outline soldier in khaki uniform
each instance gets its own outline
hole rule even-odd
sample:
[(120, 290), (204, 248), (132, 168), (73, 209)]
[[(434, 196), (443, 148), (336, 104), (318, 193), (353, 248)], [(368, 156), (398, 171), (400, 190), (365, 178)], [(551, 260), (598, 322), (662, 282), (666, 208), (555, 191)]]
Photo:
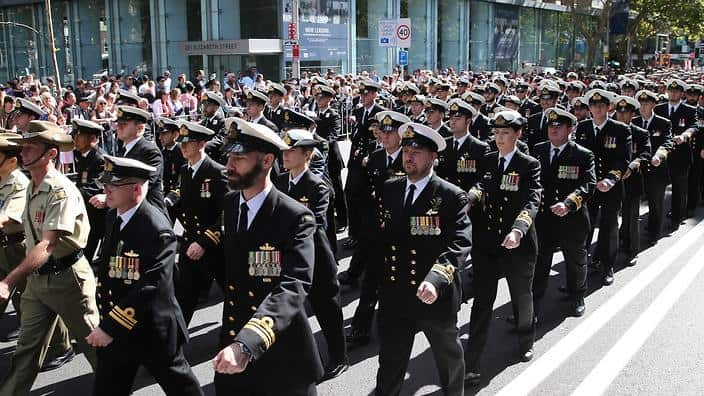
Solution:
[[(24, 232), (22, 224), (22, 215), (25, 205), (25, 194), (29, 180), (17, 167), (19, 159), (20, 146), (15, 142), (6, 139), (7, 135), (18, 137), (20, 136), (15, 134), (3, 134), (0, 138), (0, 277), (4, 278), (8, 274), (17, 266), (25, 255)], [(26, 282), (20, 282), (10, 294), (15, 309), (19, 316), (20, 297)], [(15, 328), (3, 336), (3, 341), (10, 341), (17, 337), (18, 332)], [(6, 300), (0, 304), (0, 313), (4, 313), (10, 300)]]
[(42, 121), (33, 121), (28, 124), (27, 132), (22, 139), (16, 140), (23, 146), (21, 151), (23, 166), (30, 171), (31, 180), (26, 193), (27, 204), (22, 218), (26, 236), (27, 254), (20, 264), (0, 282), (0, 301), (8, 299), (12, 289), (26, 278), (27, 284), (21, 302), (22, 311), (20, 335), (10, 370), (0, 389), (0, 396), (15, 396), (28, 395), (46, 354), (49, 335), (53, 331), (60, 316), (78, 342), (90, 363), (95, 366), (96, 359), (95, 350), (87, 345), (85, 338), (98, 325), (98, 314), (95, 297), (96, 281), (88, 261), (83, 255), (82, 249), (86, 243), (90, 228), (83, 199), (75, 184), (55, 169), (54, 162), (61, 151), (70, 151), (73, 146), (71, 137), (65, 134), (53, 123)]

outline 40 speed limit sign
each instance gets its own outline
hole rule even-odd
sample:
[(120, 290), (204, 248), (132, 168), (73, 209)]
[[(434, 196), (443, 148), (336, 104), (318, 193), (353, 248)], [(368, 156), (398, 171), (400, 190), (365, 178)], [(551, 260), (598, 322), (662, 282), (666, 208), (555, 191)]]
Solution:
[(410, 18), (400, 18), (397, 23), (395, 33), (396, 43), (396, 47), (407, 48), (411, 46), (411, 22)]

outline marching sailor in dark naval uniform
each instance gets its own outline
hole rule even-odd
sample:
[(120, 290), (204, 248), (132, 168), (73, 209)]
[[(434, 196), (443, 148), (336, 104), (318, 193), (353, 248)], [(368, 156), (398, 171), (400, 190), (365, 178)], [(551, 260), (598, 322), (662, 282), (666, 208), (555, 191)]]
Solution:
[(586, 240), (590, 233), (590, 223), (587, 202), (592, 195), (596, 184), (595, 163), (593, 153), (570, 139), (573, 131), (577, 124), (577, 117), (556, 107), (547, 110), (549, 141), (535, 145), (534, 154), (541, 164), (541, 182), (543, 193), (540, 209), (536, 218), (536, 225), (538, 240), (538, 254), (533, 284), (534, 306), (537, 315), (548, 284), (555, 248), (559, 245), (565, 258), (566, 278), (567, 284), (566, 291), (569, 295), (572, 306), (570, 312), (574, 316), (582, 316), (585, 311), (584, 296), (587, 290), (587, 259)]
[(444, 395), (461, 396), (464, 391), (463, 377), (464, 369), (463, 353), (457, 326), (457, 316), (461, 303), (461, 288), (457, 270), (463, 267), (470, 248), (470, 224), (467, 215), (468, 198), (466, 192), (433, 174), (433, 164), (437, 159), (437, 153), (445, 149), (445, 140), (436, 130), (422, 124), (406, 123), (397, 130), (403, 141), (403, 166), (407, 176), (386, 181), (384, 185), (382, 230), (384, 260), (381, 265), (379, 325), (380, 347), (376, 395), (399, 395), (401, 391), (416, 333), (422, 331), (427, 338), (436, 363), (442, 391)]
[(524, 362), (532, 359), (535, 334), (532, 286), (538, 246), (534, 220), (541, 203), (540, 161), (519, 151), (516, 145), (526, 121), (519, 113), (509, 110), (498, 113), (491, 123), (499, 151), (490, 153), (485, 157), (484, 166), (480, 171), (482, 177), (468, 193), (470, 205), (482, 207), (482, 222), (486, 227), (475, 240), (472, 250), (475, 298), (470, 317), (468, 345), (465, 349), (466, 381), (473, 386), (481, 382), (480, 360), (487, 339), (499, 279), (505, 275), (508, 283), (518, 336), (519, 358)]
[(648, 241), (652, 245), (661, 237), (665, 214), (664, 202), (665, 192), (669, 180), (668, 165), (668, 157), (673, 149), (673, 145), (670, 121), (666, 118), (656, 115), (654, 109), (658, 100), (658, 95), (651, 91), (641, 90), (635, 95), (640, 105), (638, 117), (633, 118), (632, 123), (648, 130), (653, 154), (649, 163), (641, 165), (644, 176), (645, 192), (648, 203)]
[(179, 260), (175, 273), (175, 292), (186, 323), (190, 323), (198, 301), (199, 295), (209, 290), (213, 280), (222, 288), (224, 281), (224, 269), (222, 244), (221, 215), (224, 196), (227, 191), (226, 177), (223, 173), (225, 168), (207, 155), (205, 149), (207, 143), (214, 135), (213, 131), (201, 125), (184, 120), (180, 125), (179, 139), (180, 149), (187, 163), (180, 168), (180, 188), (167, 195), (167, 200), (173, 202), (174, 212), (184, 229), (179, 250)]
[(316, 395), (316, 383), (323, 373), (318, 351), (305, 311), (304, 302), (311, 287), (315, 256), (314, 235), (316, 227), (315, 218), (311, 211), (273, 186), (269, 175), (278, 152), (289, 148), (274, 131), (263, 125), (235, 119), (237, 128), (231, 128), (226, 149), (228, 156), (227, 172), (229, 185), (234, 191), (225, 195), (224, 238), (226, 278), (225, 297), (219, 351), (213, 360), (215, 372), (215, 387), (217, 395)]
[(587, 239), (587, 247), (589, 251), (594, 228), (598, 226), (599, 230), (596, 252), (593, 263), (600, 262), (601, 267), (602, 281), (603, 285), (611, 285), (614, 280), (613, 268), (616, 262), (619, 244), (618, 239), (618, 213), (621, 208), (624, 192), (622, 179), (631, 161), (631, 134), (628, 126), (608, 117), (608, 113), (612, 100), (612, 94), (601, 89), (593, 89), (585, 94), (585, 101), (589, 103), (592, 118), (579, 123), (575, 135), (576, 142), (594, 153), (597, 179), (596, 191), (588, 203), (592, 233)]
[(311, 132), (300, 129), (291, 129), (286, 132), (283, 141), (292, 148), (283, 151), (283, 166), (290, 171), (281, 174), (275, 181), (276, 187), (311, 210), (316, 218), (315, 247), (315, 263), (312, 286), (309, 295), (309, 300), (326, 340), (330, 362), (322, 379), (324, 381), (339, 376), (348, 368), (343, 319), (339, 293), (340, 287), (337, 277), (338, 265), (326, 234), (326, 228), (330, 226), (328, 222), (328, 207), (330, 203), (331, 192), (328, 184), (310, 171), (309, 166), (315, 148), (319, 143)]
[(174, 294), (172, 276), (177, 244), (169, 219), (159, 210), (145, 200), (150, 174), (158, 170), (134, 159), (105, 156), (105, 172), (100, 179), (105, 185), (109, 210), (105, 235), (97, 264), (98, 270), (97, 295), (100, 323), (86, 338), (87, 343), (97, 348), (98, 362), (95, 372), (94, 396), (129, 395), (138, 369), (143, 364), (152, 375), (168, 395), (203, 395), (200, 386), (183, 354), (183, 346), (188, 340), (188, 331)]

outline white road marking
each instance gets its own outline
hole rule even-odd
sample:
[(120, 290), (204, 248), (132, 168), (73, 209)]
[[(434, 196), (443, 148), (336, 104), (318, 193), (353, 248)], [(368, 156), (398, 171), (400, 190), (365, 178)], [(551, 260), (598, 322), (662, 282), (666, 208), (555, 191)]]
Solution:
[(608, 387), (634, 355), (642, 346), (675, 303), (688, 288), (704, 267), (704, 261), (701, 256), (704, 252), (704, 246), (694, 255), (686, 265), (669, 283), (604, 357), (574, 391), (573, 396), (586, 396), (599, 395), (605, 392)]
[(568, 334), (535, 361), (517, 377), (498, 392), (497, 396), (511, 396), (528, 394), (534, 389), (574, 353), (580, 348), (597, 332), (678, 258), (686, 248), (695, 243), (704, 233), (704, 221), (700, 221), (694, 228), (685, 234), (672, 246), (664, 252), (647, 267), (593, 313), (587, 317)]

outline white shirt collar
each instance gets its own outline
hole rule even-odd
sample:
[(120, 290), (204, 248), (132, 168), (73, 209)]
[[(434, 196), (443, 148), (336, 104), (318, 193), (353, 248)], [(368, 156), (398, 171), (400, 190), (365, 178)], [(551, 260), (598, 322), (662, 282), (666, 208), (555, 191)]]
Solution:
[(295, 178), (291, 179), (291, 173), (289, 173), (289, 183), (293, 182), (294, 185), (297, 185), (300, 180), (304, 174), (309, 170), (307, 169), (306, 169), (297, 176)]
[(512, 158), (515, 154), (517, 150), (517, 147), (513, 147), (515, 148), (509, 153), (502, 157), (499, 153), (499, 161), (501, 157), (502, 158), (505, 158), (504, 166), (504, 170), (507, 168), (510, 163)]
[(197, 172), (199, 168), (203, 162), (205, 158), (205, 154), (203, 154), (200, 160), (198, 160), (195, 164), (191, 165), (188, 165), (193, 171), (192, 175), (194, 176)]
[(462, 137), (458, 139), (453, 137), (453, 147), (454, 145), (454, 141), (457, 141), (458, 143), (458, 147), (461, 147), (469, 135), (469, 132)]
[(405, 201), (405, 196), (408, 194), (410, 185), (413, 184), (416, 186), (413, 198), (413, 203), (415, 201), (427, 185), (429, 181), (433, 174), (433, 171), (431, 170), (428, 175), (427, 175), (415, 183), (411, 183), (407, 177), (406, 182), (406, 188), (404, 196), (404, 203)]
[(390, 156), (392, 157), (392, 162), (395, 161), (401, 151), (401, 147), (399, 147), (396, 151), (390, 154), (387, 151), (386, 153), (387, 157)]
[(248, 207), (248, 229), (256, 215), (263, 204), (265, 200), (272, 188), (273, 184), (268, 183), (262, 191), (247, 201), (245, 200), (243, 195), (240, 193), (240, 199), (239, 206), (246, 202)]
[(672, 112), (676, 112), (678, 108), (681, 103), (682, 102), (678, 102), (678, 103), (673, 105), (671, 102), (668, 102), (668, 106), (673, 109)]
[(593, 125), (594, 129), (594, 132), (596, 132), (596, 129), (603, 130), (603, 129), (607, 122), (608, 122), (609, 118), (607, 117), (605, 121), (602, 124), (598, 125), (595, 123), (593, 119), (592, 120)]
[(550, 145), (551, 149), (550, 150), (550, 154), (552, 157), (552, 153), (553, 153), (555, 148), (559, 149), (558, 150), (558, 155), (562, 153), (567, 144), (567, 142), (564, 143), (558, 147), (559, 146), (554, 146), (551, 142)]
[(126, 155), (136, 144), (142, 137), (143, 136), (139, 136), (130, 142), (125, 144), (125, 151), (124, 155)]
[(258, 123), (263, 117), (264, 119), (264, 115), (263, 114), (259, 114), (261, 115), (255, 119), (254, 119), (250, 122), (254, 123)]
[(120, 230), (122, 230), (131, 219), (141, 204), (141, 202), (121, 214), (118, 213), (118, 216), (121, 217), (122, 221), (120, 225)]

